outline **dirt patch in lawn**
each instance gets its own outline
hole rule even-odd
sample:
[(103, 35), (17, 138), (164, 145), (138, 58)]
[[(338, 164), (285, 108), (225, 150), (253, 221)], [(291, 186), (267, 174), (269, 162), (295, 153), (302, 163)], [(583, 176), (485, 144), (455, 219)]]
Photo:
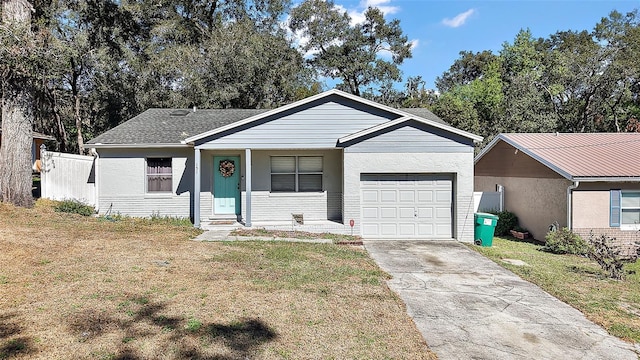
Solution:
[(300, 231), (270, 230), (258, 228), (254, 229), (235, 229), (229, 234), (233, 236), (253, 237), (289, 238), (309, 240), (312, 239), (328, 239), (338, 244), (362, 245), (362, 238), (359, 236), (340, 234), (330, 233), (327, 232), (319, 233)]
[(407, 314), (403, 304), (385, 285), (386, 276), (362, 249), (325, 244), (262, 242), (224, 242), (216, 243), (187, 241), (198, 233), (191, 227), (165, 224), (148, 220), (125, 219), (113, 221), (54, 212), (49, 202), (39, 201), (34, 209), (20, 209), (0, 203), (0, 354), (0, 358), (155, 359), (207, 358), (240, 359), (398, 358), (435, 359)]

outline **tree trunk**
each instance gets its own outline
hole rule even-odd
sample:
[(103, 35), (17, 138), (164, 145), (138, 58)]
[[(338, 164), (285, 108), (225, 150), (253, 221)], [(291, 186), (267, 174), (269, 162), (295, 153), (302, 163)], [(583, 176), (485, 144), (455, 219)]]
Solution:
[(47, 87), (46, 92), (49, 102), (51, 103), (52, 113), (55, 120), (56, 131), (57, 135), (56, 138), (58, 142), (60, 152), (67, 152), (67, 144), (68, 142), (67, 137), (66, 130), (64, 126), (58, 105), (55, 90)]
[(76, 65), (75, 61), (72, 57), (71, 61), (72, 69), (72, 75), (71, 86), (72, 94), (74, 101), (74, 118), (77, 130), (77, 137), (78, 153), (83, 156), (85, 152), (84, 146), (82, 126), (81, 107), (81, 100), (78, 85), (78, 81), (81, 74), (83, 70), (83, 66), (81, 61), (79, 65)]
[(78, 151), (80, 155), (84, 155), (85, 153), (84, 140), (83, 142), (82, 119), (80, 109), (81, 103), (79, 94), (74, 93), (75, 103), (75, 109), (74, 114), (75, 122), (77, 130), (77, 135)]
[(24, 26), (30, 26), (31, 22), (31, 14), (34, 10), (31, 4), (26, 0), (2, 0), (2, 20), (3, 24), (7, 25), (14, 24), (18, 24)]
[[(33, 141), (32, 136), (34, 117), (33, 109), (34, 99), (31, 91), (30, 80), (20, 76), (13, 76), (9, 75), (1, 79), (2, 85), (1, 101), (2, 105), (1, 117), (2, 123), (2, 139), (0, 147), (0, 201), (12, 203), (18, 206), (29, 207), (33, 205), (32, 188), (32, 159), (31, 150)], [(2, 0), (2, 20), (4, 25), (30, 33), (31, 12), (33, 8), (27, 0)]]
[(30, 93), (19, 86), (6, 84), (3, 88), (2, 115), (2, 140), (0, 148), (0, 201), (12, 203), (18, 206), (29, 207), (33, 205), (32, 190), (32, 152), (33, 104), (33, 99)]

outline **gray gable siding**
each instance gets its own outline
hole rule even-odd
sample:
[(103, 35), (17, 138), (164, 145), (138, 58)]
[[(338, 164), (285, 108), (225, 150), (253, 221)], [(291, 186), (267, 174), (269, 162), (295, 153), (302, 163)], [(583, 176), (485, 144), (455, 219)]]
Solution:
[(370, 107), (354, 101), (336, 96), (330, 96), (278, 114), (202, 139), (194, 144), (204, 149), (243, 148), (249, 147), (253, 149), (289, 149), (312, 148), (335, 148), (339, 138), (377, 125), (399, 117), (399, 115)]
[(407, 153), (473, 153), (474, 149), (473, 140), (436, 128), (414, 121), (409, 121), (356, 139), (341, 145), (345, 147), (345, 152), (359, 153), (386, 153), (390, 152)]

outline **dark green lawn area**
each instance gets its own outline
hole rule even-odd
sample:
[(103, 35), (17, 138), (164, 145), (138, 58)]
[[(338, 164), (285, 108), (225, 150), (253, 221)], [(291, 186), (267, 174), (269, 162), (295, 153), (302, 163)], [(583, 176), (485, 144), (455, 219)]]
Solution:
[[(580, 310), (591, 320), (601, 325), (610, 333), (627, 341), (640, 342), (640, 267), (637, 262), (625, 265), (626, 279), (621, 281), (608, 279), (597, 263), (587, 258), (571, 255), (558, 255), (542, 251), (540, 245), (517, 241), (512, 238), (494, 238), (492, 247), (470, 246), (477, 251), (517, 274), (524, 279), (536, 284), (552, 295)], [(502, 259), (518, 259), (526, 262), (529, 266), (517, 266), (507, 263)]]

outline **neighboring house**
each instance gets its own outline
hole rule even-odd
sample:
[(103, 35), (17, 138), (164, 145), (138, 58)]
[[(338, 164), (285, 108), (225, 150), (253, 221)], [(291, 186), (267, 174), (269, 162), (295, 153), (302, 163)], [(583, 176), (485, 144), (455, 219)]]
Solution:
[[(33, 132), (33, 139), (31, 151), (32, 157), (32, 167), (34, 171), (40, 172), (41, 168), (40, 155), (40, 146), (47, 141), (52, 141), (56, 138), (37, 132)], [(0, 145), (2, 140), (2, 131), (0, 128)]]
[(596, 236), (604, 234), (626, 243), (640, 241), (640, 162), (638, 158), (640, 151), (640, 133), (590, 133), (568, 134), (537, 133), (533, 134), (499, 134), (475, 159), (475, 191), (494, 191), (497, 185), (504, 186), (505, 209), (518, 215), (521, 226), (527, 228), (536, 239), (543, 240), (551, 223), (558, 222), (561, 227), (568, 227), (588, 240), (591, 231)]
[(96, 170), (97, 204), (100, 214), (109, 211), (136, 216), (162, 215), (192, 217), (195, 227), (214, 218), (237, 220), (249, 226), (278, 221), (291, 224), (293, 214), (302, 215), (305, 221), (334, 221), (347, 231), (353, 219), (353, 233), (370, 238), (408, 238), (473, 240), (473, 160), (474, 144), (480, 137), (449, 126), (425, 109), (402, 110), (394, 109), (335, 89), (273, 110), (243, 110), (233, 109), (201, 110), (151, 109), (88, 142), (87, 147), (94, 148), (98, 155)]

